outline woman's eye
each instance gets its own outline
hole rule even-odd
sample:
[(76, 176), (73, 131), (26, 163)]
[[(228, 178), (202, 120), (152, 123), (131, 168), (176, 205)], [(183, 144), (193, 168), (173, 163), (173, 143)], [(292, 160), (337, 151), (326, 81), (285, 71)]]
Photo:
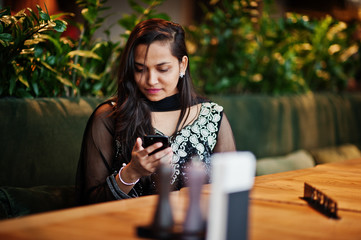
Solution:
[(135, 71), (138, 72), (143, 72), (143, 70), (144, 69), (140, 68), (135, 67)]
[(167, 72), (169, 70), (167, 69), (159, 69), (160, 72)]

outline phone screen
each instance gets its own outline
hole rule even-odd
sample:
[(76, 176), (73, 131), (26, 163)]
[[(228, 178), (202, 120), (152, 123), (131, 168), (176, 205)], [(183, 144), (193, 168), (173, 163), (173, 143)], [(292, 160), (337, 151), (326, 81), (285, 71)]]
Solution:
[(163, 144), (163, 146), (157, 149), (148, 155), (151, 155), (168, 147), (169, 145), (169, 140), (167, 136), (157, 135), (146, 135), (148, 136), (144, 136), (144, 141), (143, 145), (144, 147), (148, 147), (148, 146), (152, 145), (157, 142), (162, 142)]

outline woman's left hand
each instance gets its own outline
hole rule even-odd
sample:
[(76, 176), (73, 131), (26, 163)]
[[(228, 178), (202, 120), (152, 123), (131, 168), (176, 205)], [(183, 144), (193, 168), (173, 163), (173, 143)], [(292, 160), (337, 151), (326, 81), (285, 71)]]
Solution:
[(162, 146), (162, 143), (156, 143), (146, 148), (143, 147), (141, 138), (137, 138), (137, 139), (132, 151), (132, 157), (131, 161), (127, 166), (129, 173), (133, 172), (133, 176), (134, 175), (139, 178), (143, 176), (147, 176), (155, 172), (158, 167), (162, 164), (170, 164), (173, 156), (173, 152), (171, 147), (168, 147), (162, 150), (151, 155), (148, 155), (155, 150)]

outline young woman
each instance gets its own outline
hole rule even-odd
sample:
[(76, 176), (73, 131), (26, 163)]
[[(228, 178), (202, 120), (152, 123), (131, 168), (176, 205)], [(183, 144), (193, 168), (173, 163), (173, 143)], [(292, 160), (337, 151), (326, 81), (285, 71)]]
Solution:
[[(171, 181), (172, 190), (177, 190), (183, 187), (187, 181), (187, 174), (185, 170), (192, 156), (197, 155), (206, 166), (206, 173), (210, 175), (210, 157), (213, 152), (235, 151), (235, 144), (231, 128), (221, 106), (197, 96), (194, 90), (189, 70), (189, 61), (185, 43), (185, 33), (181, 26), (172, 22), (159, 19), (151, 19), (139, 23), (131, 33), (124, 50), (119, 67), (118, 90), (115, 98), (100, 105), (94, 112), (88, 122), (84, 135), (77, 175), (77, 191), (80, 203), (85, 204), (134, 197), (156, 193), (155, 172), (161, 162), (169, 164), (174, 169)], [(169, 136), (171, 146), (149, 156), (154, 150), (161, 147), (162, 143), (156, 143), (148, 147), (143, 147), (143, 137), (152, 134), (164, 135)]]

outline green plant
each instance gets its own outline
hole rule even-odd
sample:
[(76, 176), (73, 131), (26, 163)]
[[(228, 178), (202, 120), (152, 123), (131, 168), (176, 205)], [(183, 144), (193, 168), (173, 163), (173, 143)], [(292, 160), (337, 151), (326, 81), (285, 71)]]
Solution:
[[(302, 93), (310, 91), (342, 91), (346, 86), (347, 80), (356, 76), (360, 63), (360, 41), (352, 38), (352, 34), (355, 26), (338, 21), (328, 16), (322, 19), (308, 19), (305, 15), (289, 14), (283, 18), (272, 18), (272, 0), (265, 0), (261, 6), (261, 0), (236, 0), (222, 1), (212, 0), (210, 8), (203, 6), (205, 16), (199, 25), (186, 28), (190, 53), (191, 71), (196, 87), (205, 94), (232, 93), (261, 93), (277, 95), (291, 93)], [(143, 1), (128, 0), (133, 12), (122, 16), (116, 23), (125, 30), (119, 37), (119, 41), (113, 42), (109, 39), (110, 29), (105, 29), (106, 39), (95, 39), (94, 34), (104, 25), (106, 5), (107, 0), (77, 0), (78, 5), (82, 8), (83, 21), (75, 24), (82, 31), (79, 40), (73, 40), (62, 35), (67, 23), (59, 18), (70, 14), (64, 13), (52, 17), (38, 6), (36, 15), (31, 9), (21, 11), (12, 17), (9, 9), (1, 9), (0, 14), (0, 63), (2, 67), (0, 74), (0, 97), (13, 96), (17, 97), (94, 96), (112, 96), (116, 90), (116, 67), (131, 29), (142, 20), (155, 17), (169, 19), (168, 15), (156, 12), (156, 8), (166, 0), (141, 0)]]
[[(155, 8), (164, 2), (164, 0), (141, 0), (147, 6), (145, 7), (133, 0), (127, 0), (134, 12), (130, 14), (124, 14), (117, 22), (125, 31), (119, 37), (119, 41), (114, 43), (109, 40), (110, 30), (106, 28), (105, 32), (107, 36), (107, 40), (95, 40), (93, 36), (96, 30), (100, 28), (106, 18), (103, 11), (110, 8), (105, 7), (106, 0), (77, 0), (78, 5), (83, 8), (82, 12), (85, 22), (80, 28), (82, 33), (78, 45), (78, 52), (83, 51), (83, 57), (75, 54), (73, 67), (76, 71), (73, 72), (73, 81), (78, 87), (79, 94), (102, 96), (109, 96), (115, 93), (116, 89), (116, 80), (115, 82), (117, 62), (119, 62), (120, 55), (128, 38), (130, 31), (134, 28), (136, 24), (143, 20), (151, 18), (160, 18), (169, 19), (169, 16), (163, 13), (157, 13)], [(90, 58), (89, 53), (97, 54)]]
[(261, 1), (251, 0), (233, 1), (213, 1), (212, 9), (204, 6), (205, 17), (199, 26), (190, 26), (187, 30), (190, 37), (189, 47), (193, 50), (191, 55), (192, 67), (192, 75), (199, 90), (206, 94), (225, 93), (261, 93), (277, 95), (291, 93), (302, 93), (310, 91), (340, 91), (345, 88), (347, 80), (355, 71), (352, 62), (356, 60), (351, 58), (356, 48), (351, 36), (350, 27), (346, 27), (346, 24), (329, 17), (319, 20), (315, 19), (311, 20), (304, 16), (296, 14), (289, 14), (283, 18), (271, 18), (272, 1), (263, 1), (263, 5), (259, 5)]
[[(0, 75), (0, 97), (12, 96), (19, 97), (47, 97), (98, 96), (110, 96), (115, 93), (116, 87), (115, 72), (113, 68), (116, 64), (124, 46), (129, 31), (141, 20), (156, 17), (170, 19), (166, 14), (156, 13), (155, 8), (164, 2), (164, 0), (142, 0), (142, 5), (133, 0), (128, 1), (134, 12), (120, 18), (117, 24), (125, 28), (125, 33), (120, 36), (118, 42), (113, 42), (108, 39), (95, 39), (94, 35), (107, 17), (103, 15), (108, 8), (104, 6), (107, 0), (78, 0), (77, 3), (82, 9), (83, 22), (75, 24), (81, 31), (80, 39), (75, 40), (62, 36), (67, 24), (64, 20), (57, 19), (69, 13), (64, 13), (54, 16), (49, 16), (48, 12), (37, 6), (38, 14), (34, 13), (31, 9), (23, 10), (12, 16), (9, 9), (1, 9), (0, 14), (0, 63), (2, 67)], [(109, 35), (109, 29), (104, 31)]]
[[(64, 79), (58, 77), (52, 73), (50, 65), (55, 60), (50, 58), (44, 59), (38, 59), (39, 49), (37, 45), (43, 42), (47, 42), (51, 37), (51, 31), (63, 32), (66, 28), (66, 22), (58, 19), (59, 15), (51, 17), (38, 6), (38, 15), (28, 8), (28, 14), (24, 9), (13, 16), (11, 16), (9, 8), (0, 10), (0, 63), (1, 67), (0, 76), (0, 96), (12, 95), (22, 97), (32, 96), (32, 94), (37, 95), (44, 90), (44, 85), (47, 85), (45, 89), (52, 89), (56, 92), (65, 85), (71, 86), (70, 82)], [(42, 79), (40, 82), (38, 79), (41, 74)], [(43, 71), (48, 68), (50, 71)], [(58, 81), (51, 81), (56, 78)]]

